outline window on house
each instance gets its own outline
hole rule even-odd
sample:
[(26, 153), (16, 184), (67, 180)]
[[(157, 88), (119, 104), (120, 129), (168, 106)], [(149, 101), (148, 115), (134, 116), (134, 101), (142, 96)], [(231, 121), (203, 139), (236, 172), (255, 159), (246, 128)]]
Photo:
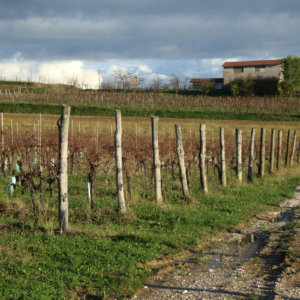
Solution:
[(234, 67), (233, 70), (234, 73), (243, 73), (243, 67)]
[(255, 68), (255, 72), (265, 72), (265, 66), (256, 66)]

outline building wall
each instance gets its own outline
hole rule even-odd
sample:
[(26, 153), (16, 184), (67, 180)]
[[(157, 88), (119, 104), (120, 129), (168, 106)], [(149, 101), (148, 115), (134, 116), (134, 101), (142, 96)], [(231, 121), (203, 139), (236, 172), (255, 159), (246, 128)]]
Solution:
[(248, 76), (253, 77), (278, 77), (280, 74), (281, 65), (266, 65), (264, 71), (260, 71), (260, 72), (256, 71), (256, 70), (255, 66), (247, 66), (243, 67), (243, 72), (239, 73), (235, 73), (234, 71), (234, 67), (224, 67), (223, 70), (224, 86), (229, 84), (232, 81), (237, 78), (244, 78)]

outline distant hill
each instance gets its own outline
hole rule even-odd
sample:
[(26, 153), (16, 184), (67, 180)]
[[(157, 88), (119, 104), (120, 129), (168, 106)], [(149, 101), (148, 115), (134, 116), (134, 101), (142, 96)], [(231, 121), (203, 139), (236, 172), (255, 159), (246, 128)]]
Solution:
[(37, 93), (44, 93), (45, 91), (62, 92), (69, 90), (81, 90), (81, 89), (65, 84), (53, 84), (43, 83), (20, 81), (8, 81), (0, 80), (0, 90), (5, 93), (5, 89), (10, 91), (11, 92), (16, 91), (19, 89), (21, 89), (23, 93), (25, 88), (26, 91)]

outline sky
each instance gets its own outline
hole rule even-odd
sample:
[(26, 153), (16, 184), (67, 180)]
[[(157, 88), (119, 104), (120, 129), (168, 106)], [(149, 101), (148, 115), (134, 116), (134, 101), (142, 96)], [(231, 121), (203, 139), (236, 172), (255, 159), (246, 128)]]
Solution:
[(46, 0), (0, 0), (0, 79), (15, 80), (26, 80), (31, 77), (36, 81), (55, 83), (68, 83), (75, 75), (81, 85), (97, 88), (99, 83), (99, 69), (101, 83), (114, 81), (113, 72), (119, 68), (139, 75), (145, 79), (143, 86), (150, 86), (153, 75), (159, 75), (167, 85), (173, 73), (183, 78), (210, 78), (223, 77), (222, 64), (227, 61), (278, 59), (291, 55), (296, 56), (300, 55), (300, 39), (298, 34), (300, 26), (300, 0), (170, 0)]

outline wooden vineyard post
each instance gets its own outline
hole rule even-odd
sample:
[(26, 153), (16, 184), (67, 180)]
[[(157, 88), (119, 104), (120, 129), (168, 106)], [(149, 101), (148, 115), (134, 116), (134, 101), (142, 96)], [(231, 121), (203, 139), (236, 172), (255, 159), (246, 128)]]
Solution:
[(291, 167), (293, 164), (293, 160), (296, 144), (296, 138), (297, 132), (295, 129), (294, 133), (294, 137), (293, 141), (292, 150), (290, 158), (290, 162), (289, 163)]
[(4, 149), (4, 139), (3, 122), (3, 113), (0, 113), (0, 121), (1, 137), (1, 168), (2, 178), (5, 178), (5, 157), (3, 153)]
[(288, 130), (287, 145), (286, 150), (285, 165), (287, 166), (289, 162), (289, 152), (290, 140), (291, 130)]
[(260, 161), (259, 176), (262, 177), (264, 176), (265, 160), (265, 128), (261, 128), (261, 136), (260, 153)]
[(221, 183), (222, 187), (226, 187), (227, 183), (226, 176), (226, 172), (225, 155), (225, 147), (224, 132), (224, 128), (222, 127), (220, 127), (220, 138), (221, 162)]
[(14, 140), (13, 127), (13, 123), (11, 118), (10, 122), (11, 138), (11, 144), (10, 159), (10, 172), (12, 172), (14, 167), (14, 149), (13, 151), (14, 145), (13, 147)]
[(70, 143), (71, 149), (70, 154), (71, 152), (70, 159), (71, 164), (70, 167), (70, 174), (73, 175), (74, 173), (74, 166), (75, 154), (73, 150), (74, 142), (73, 124), (73, 119), (71, 119), (70, 124), (71, 122), (70, 126), (71, 124), (70, 133)]
[(168, 139), (168, 151), (169, 165), (171, 161), (170, 157), (171, 155), (170, 142), (171, 138), (170, 134), (171, 130), (169, 125)]
[(14, 139), (13, 136), (13, 123), (11, 118), (10, 123), (11, 137), (11, 143), (13, 144)]
[(63, 233), (68, 230), (68, 170), (68, 135), (70, 112), (70, 106), (62, 105), (62, 114), (60, 118), (57, 123), (59, 131), (59, 166), (58, 170), (59, 186), (59, 220), (60, 232)]
[(35, 152), (36, 150), (36, 125), (34, 121), (33, 124), (33, 132), (34, 142), (35, 140), (34, 145), (35, 145), (34, 148)]
[(116, 159), (115, 157), (116, 169), (116, 182), (118, 201), (118, 210), (123, 214), (127, 213), (126, 212), (125, 200), (124, 193), (123, 177), (122, 164), (122, 130), (121, 111), (119, 110), (115, 110), (115, 120), (116, 124), (115, 139), (115, 151)]
[(3, 113), (0, 113), (0, 121), (1, 137), (1, 153), (4, 149), (4, 139), (3, 124)]
[(185, 199), (189, 201), (190, 199), (190, 197), (188, 189), (186, 173), (186, 170), (184, 162), (184, 151), (182, 143), (182, 137), (180, 125), (176, 124), (175, 125), (176, 137), (177, 147), (177, 151), (178, 159), (180, 174), (180, 178), (182, 186), (183, 195), (185, 198)]
[(162, 204), (162, 200), (161, 181), (161, 164), (159, 159), (159, 155), (158, 134), (158, 122), (159, 118), (155, 116), (151, 116), (152, 128), (152, 136), (153, 156), (153, 164), (155, 180), (155, 191), (156, 199), (159, 205)]
[(271, 148), (270, 152), (271, 150), (270, 157), (270, 172), (271, 174), (274, 170), (274, 160), (275, 156), (274, 158), (275, 142), (275, 129), (272, 129), (271, 134)]
[[(39, 126), (38, 130), (39, 128), (38, 139), (38, 143), (39, 159), (39, 170), (42, 171), (42, 142), (42, 121), (41, 114), (39, 114)], [(68, 121), (69, 123), (69, 120)]]
[(40, 166), (38, 157), (39, 155), (39, 126), (40, 128), (39, 123), (39, 118), (37, 121), (37, 124), (35, 136), (35, 147), (37, 159), (38, 166), (39, 164)]
[(236, 162), (237, 178), (239, 182), (242, 182), (242, 130), (240, 129), (236, 129), (236, 152), (237, 150), (236, 157)]
[[(80, 136), (81, 138), (80, 133), (80, 129), (81, 131), (80, 125), (80, 121), (78, 124), (78, 133), (77, 137), (80, 141)], [(80, 157), (81, 157), (81, 153), (79, 152)], [(78, 162), (78, 157), (77, 160)]]
[(96, 146), (96, 151), (98, 154), (98, 144), (99, 140), (98, 129), (98, 122), (96, 122), (96, 140), (95, 138)]
[(200, 175), (201, 185), (204, 192), (206, 195), (208, 192), (207, 181), (207, 177), (205, 161), (206, 157), (206, 125), (204, 124), (200, 124)]
[(253, 127), (251, 131), (250, 149), (249, 159), (248, 172), (248, 180), (249, 182), (253, 182), (253, 172), (254, 154), (254, 150), (255, 134), (255, 130)]
[(280, 170), (281, 168), (281, 162), (282, 146), (282, 132), (280, 129), (278, 132), (278, 149), (277, 164), (277, 170)]
[(135, 149), (137, 149), (137, 136), (138, 134), (137, 125), (135, 122)]

